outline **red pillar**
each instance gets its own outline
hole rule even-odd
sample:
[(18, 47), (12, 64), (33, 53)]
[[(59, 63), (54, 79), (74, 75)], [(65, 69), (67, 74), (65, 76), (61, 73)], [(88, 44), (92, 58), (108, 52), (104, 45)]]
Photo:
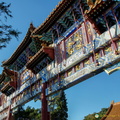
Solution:
[(46, 100), (45, 89), (47, 88), (47, 84), (45, 83), (43, 83), (42, 86), (41, 100), (42, 104), (42, 120), (50, 120), (50, 116), (48, 111), (47, 98)]
[(8, 113), (7, 120), (14, 120), (13, 116), (12, 115), (11, 104), (8, 109)]

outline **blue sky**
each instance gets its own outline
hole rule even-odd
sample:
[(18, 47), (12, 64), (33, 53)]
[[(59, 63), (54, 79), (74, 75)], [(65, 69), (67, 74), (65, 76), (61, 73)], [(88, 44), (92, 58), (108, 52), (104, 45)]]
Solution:
[[(68, 107), (69, 111), (68, 110), (69, 115), (69, 119), (67, 120), (82, 120), (86, 115), (91, 113), (100, 111), (102, 109), (100, 108), (109, 107), (110, 103), (113, 99), (116, 103), (120, 101), (120, 94), (119, 96), (120, 88), (120, 76), (119, 78), (120, 71), (118, 71), (110, 75), (108, 75), (104, 72), (89, 79), (70, 88), (65, 91), (68, 103)], [(61, 0), (4, 0), (4, 2), (9, 3), (11, 3), (11, 9), (13, 17), (12, 19), (8, 19), (8, 24), (12, 24), (15, 29), (17, 29), (23, 33), (19, 36), (19, 38), (18, 42), (14, 37), (12, 40), (7, 47), (7, 48), (0, 50), (0, 65), (3, 60), (7, 60), (12, 54), (13, 53), (24, 38), (31, 22), (33, 23), (35, 27), (38, 27), (47, 17), (52, 11), (58, 3)], [(26, 104), (28, 105), (32, 105), (32, 107), (36, 107), (37, 109), (40, 105), (40, 102), (33, 102)], [(2, 72), (2, 68), (0, 68), (0, 72)]]

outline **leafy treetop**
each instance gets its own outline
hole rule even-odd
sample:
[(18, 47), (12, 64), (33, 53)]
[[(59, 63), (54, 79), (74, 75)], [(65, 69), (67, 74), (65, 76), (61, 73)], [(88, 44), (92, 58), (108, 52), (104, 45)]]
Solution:
[(11, 4), (7, 4), (4, 2), (0, 2), (0, 49), (4, 47), (6, 47), (6, 46), (12, 38), (13, 36), (18, 39), (18, 35), (21, 33), (17, 30), (13, 29), (12, 25), (7, 25), (7, 19), (8, 17), (12, 18), (12, 17), (10, 9), (9, 9)]

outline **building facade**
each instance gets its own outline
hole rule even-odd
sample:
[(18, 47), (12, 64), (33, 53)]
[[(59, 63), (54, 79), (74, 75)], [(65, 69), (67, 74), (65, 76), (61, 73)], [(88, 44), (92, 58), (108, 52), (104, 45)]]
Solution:
[(40, 99), (42, 103), (42, 120), (49, 120), (49, 114), (51, 106), (51, 101), (58, 95), (60, 90), (64, 90), (93, 76), (103, 71), (105, 71), (109, 74), (114, 71), (119, 69), (120, 65), (119, 61), (120, 57), (120, 2), (113, 0), (62, 0), (51, 13), (45, 21), (36, 29), (31, 23), (24, 39), (15, 51), (7, 61), (3, 61), (2, 65), (4, 69), (0, 77), (0, 92), (1, 90), (0, 99), (0, 120), (11, 120), (12, 113), (16, 112), (17, 107), (28, 102), (33, 99)]

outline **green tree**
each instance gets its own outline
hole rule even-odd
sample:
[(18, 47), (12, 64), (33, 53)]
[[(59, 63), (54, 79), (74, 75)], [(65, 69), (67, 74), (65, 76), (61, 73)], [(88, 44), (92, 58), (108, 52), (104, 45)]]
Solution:
[(20, 120), (21, 118), (21, 120), (25, 119), (32, 120), (41, 120), (41, 113), (40, 109), (38, 109), (32, 108), (28, 106), (25, 110), (23, 107), (19, 107), (18, 110), (14, 115), (14, 119), (16, 120)]
[(68, 115), (67, 111), (68, 113), (67, 102), (66, 97), (64, 91), (62, 91), (60, 97), (59, 97), (55, 99), (54, 106), (57, 106), (55, 108), (51, 113), (51, 120), (67, 120), (68, 119)]
[(14, 119), (17, 120), (21, 118), (21, 119), (26, 117), (25, 111), (23, 107), (24, 106), (20, 106), (20, 108), (19, 106), (17, 110), (14, 114)]
[(21, 33), (17, 30), (13, 29), (12, 25), (7, 25), (7, 20), (8, 16), (10, 18), (12, 18), (11, 12), (10, 9), (9, 10), (11, 4), (7, 4), (4, 2), (0, 2), (0, 49), (4, 47), (6, 47), (6, 46), (12, 38), (13, 36), (17, 38), (18, 40), (18, 35)]
[[(83, 120), (101, 120), (101, 119), (106, 113), (108, 109), (109, 108), (102, 108), (100, 112), (96, 113), (96, 112), (92, 114), (90, 114), (86, 116), (85, 116)], [(98, 115), (98, 118), (95, 117), (95, 115)]]
[(30, 120), (40, 120), (41, 118), (41, 113), (40, 109), (38, 109), (32, 108), (28, 106), (25, 111), (26, 117)]

